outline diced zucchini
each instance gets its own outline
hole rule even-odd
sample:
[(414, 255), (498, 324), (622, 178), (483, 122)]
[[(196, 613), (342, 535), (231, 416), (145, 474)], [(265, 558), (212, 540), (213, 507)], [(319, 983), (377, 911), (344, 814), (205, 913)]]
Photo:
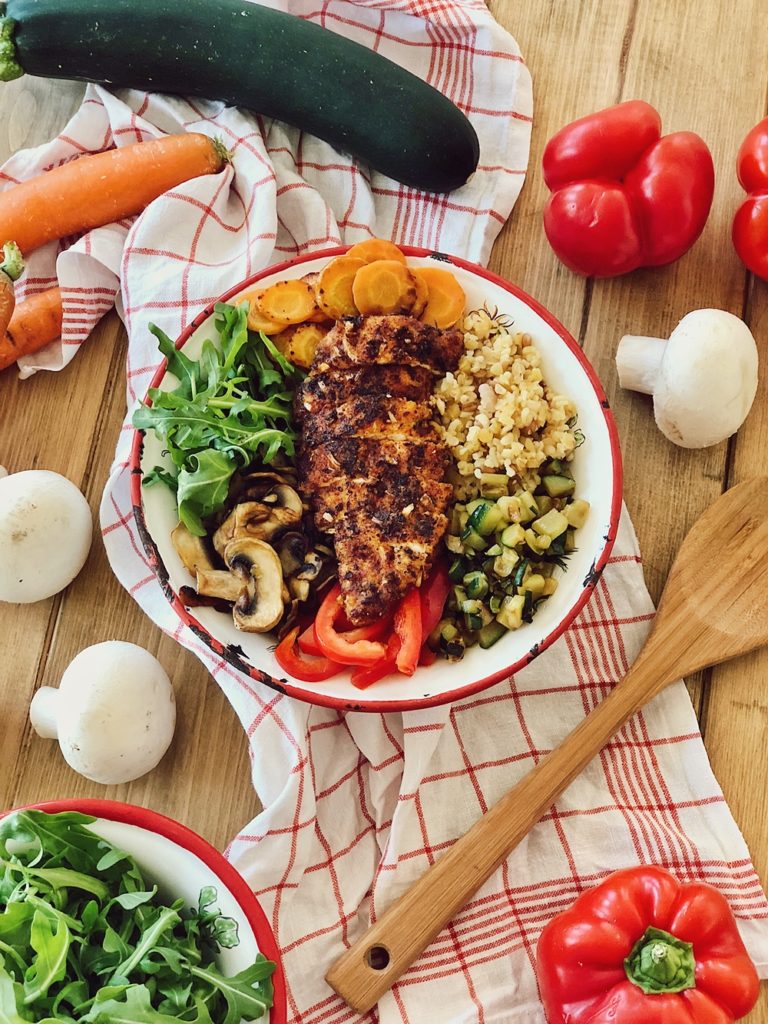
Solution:
[(539, 511), (539, 515), (542, 516), (551, 510), (554, 504), (552, 498), (547, 494), (536, 494), (536, 500)]
[(575, 533), (575, 529), (571, 527), (567, 531), (565, 535), (564, 546), (564, 553), (569, 554), (576, 550)]
[(543, 476), (542, 483), (545, 488), (548, 495), (552, 498), (565, 497), (573, 494), (575, 489), (575, 483), (572, 478), (553, 473)]
[(497, 614), (501, 607), (502, 602), (503, 598), (499, 595), (492, 595), (489, 600), (489, 609), (494, 615)]
[(500, 474), (494, 473), (482, 473), (480, 476), (480, 493), (485, 498), (497, 499), (508, 494), (509, 477), (504, 473)]
[(533, 531), (541, 536), (545, 536), (553, 540), (558, 537), (566, 531), (569, 525), (568, 520), (564, 514), (555, 509), (552, 509), (543, 516), (535, 520), (532, 525)]
[(465, 614), (472, 614), (479, 615), (483, 606), (479, 599), (467, 598), (460, 604), (460, 610)]
[(513, 578), (513, 583), (515, 588), (520, 587), (522, 584), (530, 567), (530, 563), (528, 559), (523, 559), (518, 566)]
[(494, 560), (493, 569), (494, 573), (497, 577), (504, 578), (509, 577), (514, 570), (519, 560), (519, 556), (517, 552), (511, 549), (505, 549), (503, 553)]
[(519, 521), (525, 523), (530, 521), (538, 516), (539, 512), (536, 500), (529, 490), (519, 492), (516, 496), (518, 499), (520, 507), (520, 512)]
[(497, 556), (501, 554), (503, 549), (497, 542), (487, 549), (485, 553), (488, 557), (492, 558)]
[(551, 543), (551, 539), (547, 534), (539, 535), (530, 528), (525, 530), (525, 539), (528, 546), (534, 553), (540, 554), (547, 550)]
[(462, 541), (459, 537), (452, 534), (447, 534), (445, 539), (446, 546), (451, 553), (456, 554), (463, 554), (464, 550), (464, 546)]
[(461, 582), (467, 570), (467, 563), (461, 558), (455, 558), (452, 562), (449, 568), (448, 573), (449, 578), (452, 582), (457, 583)]
[(505, 528), (501, 535), (501, 543), (508, 548), (516, 548), (525, 542), (525, 530), (518, 522)]
[(578, 499), (567, 506), (564, 513), (570, 526), (577, 528), (583, 527), (586, 521), (590, 507), (590, 503), (582, 499)]
[(525, 603), (525, 598), (519, 595), (504, 597), (502, 606), (496, 617), (498, 622), (507, 629), (511, 630), (518, 629), (522, 624), (522, 615)]
[(521, 521), (521, 505), (518, 496), (505, 496), (498, 499), (497, 504), (501, 510), (504, 517), (507, 521), (512, 523)]
[(472, 552), (483, 551), (487, 545), (487, 540), (469, 526), (463, 532), (461, 537), (465, 550)]
[(534, 596), (531, 591), (526, 590), (523, 596), (524, 603), (523, 607), (522, 616), (523, 621), (528, 622), (532, 621), (534, 606)]
[(497, 504), (492, 504), (489, 502), (483, 502), (472, 511), (469, 517), (468, 526), (482, 536), (488, 536), (492, 534), (503, 521), (503, 515), (501, 510)]
[(475, 570), (468, 573), (464, 576), (462, 581), (469, 598), (481, 599), (487, 595), (489, 590), (489, 584), (487, 576), (483, 572)]
[(556, 578), (550, 577), (545, 579), (544, 583), (544, 587), (542, 591), (542, 596), (545, 597), (551, 596), (557, 590), (558, 582)]
[(559, 475), (571, 478), (571, 473), (570, 468), (567, 463), (557, 459), (552, 459), (544, 466), (544, 475)]
[(541, 574), (533, 573), (526, 578), (522, 585), (522, 590), (530, 592), (536, 596), (540, 596), (543, 594), (546, 584), (545, 578)]
[(484, 649), (488, 649), (500, 639), (507, 631), (506, 627), (497, 620), (495, 620), (483, 626), (478, 635), (479, 646)]
[(453, 589), (453, 595), (457, 609), (461, 610), (462, 605), (464, 601), (468, 600), (468, 596), (462, 586), (455, 586)]
[(480, 630), (484, 624), (480, 614), (470, 613), (465, 613), (464, 618), (464, 622), (467, 630), (473, 633)]

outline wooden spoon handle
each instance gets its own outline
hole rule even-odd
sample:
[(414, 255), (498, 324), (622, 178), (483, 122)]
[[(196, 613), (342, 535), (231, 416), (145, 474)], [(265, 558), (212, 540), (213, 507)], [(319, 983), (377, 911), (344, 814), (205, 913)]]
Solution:
[(358, 1013), (366, 1013), (405, 972), (525, 836), (556, 799), (624, 723), (668, 681), (657, 674), (655, 659), (641, 656), (624, 679), (586, 718), (571, 734), (482, 817), (451, 849), (393, 904), (361, 938), (333, 964), (326, 976), (327, 983)]

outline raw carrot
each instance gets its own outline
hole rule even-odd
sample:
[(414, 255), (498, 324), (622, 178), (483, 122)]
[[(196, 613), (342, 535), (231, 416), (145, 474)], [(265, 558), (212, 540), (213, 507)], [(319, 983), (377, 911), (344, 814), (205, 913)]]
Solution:
[(358, 312), (353, 299), (353, 282), (358, 271), (366, 265), (362, 259), (345, 255), (336, 258), (326, 265), (321, 273), (315, 289), (319, 308), (332, 320), (347, 316), (355, 316)]
[(426, 267), (422, 268), (414, 268), (413, 272), (416, 277), (420, 277), (426, 284), (428, 289), (428, 303), (420, 316), (423, 321), (439, 328), (446, 328), (455, 324), (464, 312), (466, 300), (465, 293), (453, 274), (444, 269), (435, 267)]
[(356, 274), (353, 286), (353, 301), (362, 315), (384, 315), (410, 313), (417, 298), (417, 288), (414, 276), (404, 264), (394, 260), (380, 260), (364, 265)]
[(60, 337), (62, 325), (62, 302), (59, 288), (52, 288), (30, 297), (17, 305), (4, 336), (0, 336), (0, 370), (7, 368), (22, 356), (34, 353)]
[(381, 260), (396, 260), (405, 264), (406, 259), (399, 247), (390, 241), (382, 239), (373, 238), (352, 246), (347, 252), (346, 256), (361, 259), (368, 263)]
[(229, 156), (221, 143), (199, 133), (182, 133), (93, 154), (87, 154), (32, 179), (20, 183), (0, 193), (0, 243), (14, 239), (23, 253), (28, 253), (49, 241), (80, 233), (140, 213), (153, 199), (190, 178), (221, 171)]

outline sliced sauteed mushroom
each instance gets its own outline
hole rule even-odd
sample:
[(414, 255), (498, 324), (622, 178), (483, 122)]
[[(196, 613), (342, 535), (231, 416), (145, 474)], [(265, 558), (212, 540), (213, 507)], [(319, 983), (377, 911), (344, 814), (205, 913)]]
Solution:
[(237, 601), (246, 587), (246, 583), (230, 571), (213, 569), (209, 570), (199, 569), (196, 575), (196, 588), (199, 595), (218, 598), (233, 602)]
[(235, 540), (246, 538), (269, 540), (290, 527), (297, 525), (301, 520), (303, 510), (300, 495), (291, 487), (284, 484), (277, 484), (272, 487), (258, 500), (238, 503), (216, 532), (214, 536), (214, 545), (223, 558), (227, 547)]
[(302, 533), (291, 531), (283, 535), (280, 541), (278, 552), (285, 577), (290, 577), (299, 572), (304, 563), (308, 545), (308, 539)]
[(307, 601), (309, 596), (310, 586), (309, 581), (295, 578), (289, 580), (289, 586), (290, 594), (296, 599), (300, 601)]
[(244, 586), (232, 609), (236, 628), (249, 632), (266, 632), (275, 627), (282, 617), (284, 608), (282, 595), (283, 579), (280, 561), (274, 549), (262, 540), (248, 537), (234, 540), (226, 549), (225, 557), (231, 572)]
[(171, 533), (172, 544), (184, 565), (191, 575), (195, 576), (199, 570), (213, 570), (214, 566), (207, 549), (204, 538), (193, 535), (181, 521)]
[(323, 566), (323, 559), (315, 552), (309, 552), (306, 556), (303, 563), (295, 575), (298, 580), (305, 581), (315, 581), (319, 576)]

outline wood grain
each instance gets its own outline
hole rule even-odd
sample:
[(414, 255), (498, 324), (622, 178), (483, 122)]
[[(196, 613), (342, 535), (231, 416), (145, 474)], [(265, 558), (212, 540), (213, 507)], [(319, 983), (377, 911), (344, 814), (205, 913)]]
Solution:
[[(764, 365), (768, 355), (768, 285), (751, 283), (729, 245), (730, 220), (741, 195), (732, 166), (740, 139), (763, 114), (768, 83), (768, 37), (763, 0), (702, 5), (683, 0), (538, 0), (529, 4), (490, 0), (492, 13), (517, 39), (533, 73), (535, 113), (530, 169), (521, 197), (495, 247), (492, 267), (543, 301), (581, 342), (600, 372), (618, 419), (626, 470), (626, 497), (641, 543), (649, 589), (657, 599), (681, 538), (710, 501), (730, 484), (766, 470), (765, 440), (768, 436), (768, 385), (763, 371), (760, 396), (750, 419), (734, 441), (706, 452), (685, 453), (671, 446), (655, 428), (649, 400), (618, 390), (613, 359), (618, 338), (628, 330), (663, 335), (690, 309), (712, 305), (744, 314), (757, 337)], [(112, 578), (98, 541), (85, 571), (64, 595), (39, 605), (0, 609), (4, 672), (0, 673), (0, 805), (77, 794), (96, 796), (114, 793), (181, 818), (221, 847), (256, 811), (244, 738), (234, 714), (196, 659), (162, 637)], [(659, 106), (666, 130), (697, 130), (713, 149), (718, 177), (713, 211), (702, 239), (676, 266), (608, 282), (586, 282), (561, 267), (549, 249), (540, 224), (546, 193), (538, 167), (546, 139), (567, 120), (621, 99), (643, 97)], [(79, 647), (111, 635), (137, 642), (158, 653), (173, 679), (179, 697), (180, 727), (174, 746), (157, 771), (143, 781), (113, 791), (87, 783), (69, 771), (54, 747), (31, 735), (25, 723), (29, 699), (36, 685), (53, 682)], [(85, 488), (95, 513), (123, 413), (124, 336), (117, 320), (109, 318), (65, 372), (18, 383), (12, 371), (0, 375), (0, 462), (13, 469), (41, 466), (64, 472)], [(768, 879), (768, 760), (765, 755), (767, 655), (752, 655), (694, 681), (692, 691), (715, 772), (747, 840), (764, 884)], [(19, 147), (40, 144), (58, 131), (78, 103), (81, 86), (24, 79), (0, 88), (0, 159)], [(764, 997), (747, 1022), (768, 1022), (768, 998)]]

